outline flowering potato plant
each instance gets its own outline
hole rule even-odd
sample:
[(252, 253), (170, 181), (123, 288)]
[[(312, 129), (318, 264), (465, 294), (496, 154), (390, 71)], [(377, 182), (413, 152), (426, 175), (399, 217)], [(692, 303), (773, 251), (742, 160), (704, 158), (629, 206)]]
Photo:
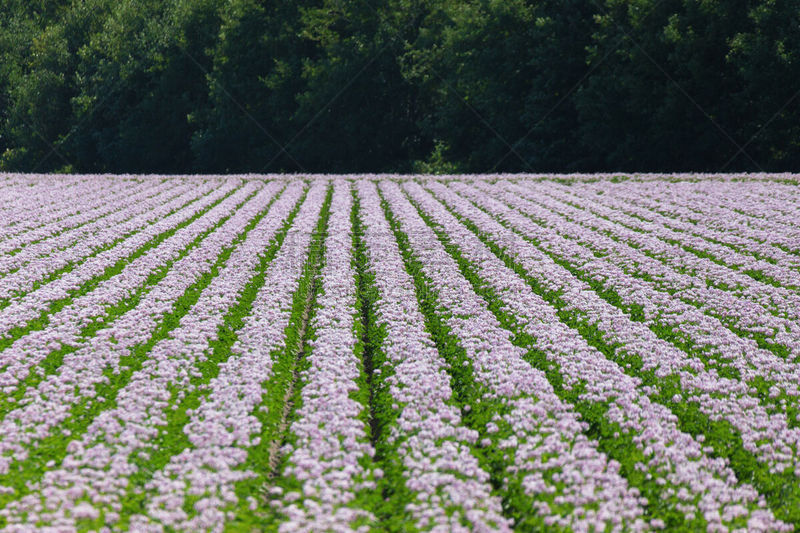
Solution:
[(800, 178), (793, 175), (595, 175), (394, 176), (390, 175), (94, 176), (0, 175), (0, 530), (10, 531), (782, 531), (800, 528)]

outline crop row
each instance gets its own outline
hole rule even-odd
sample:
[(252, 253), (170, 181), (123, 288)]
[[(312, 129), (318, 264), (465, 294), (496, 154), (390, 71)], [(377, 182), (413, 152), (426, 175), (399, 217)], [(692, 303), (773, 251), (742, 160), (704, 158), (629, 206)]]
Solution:
[(75, 176), (0, 175), (0, 526), (6, 531), (347, 531), (791, 531), (800, 526), (800, 198), (800, 189), (790, 176), (479, 176), (424, 178), (393, 176)]

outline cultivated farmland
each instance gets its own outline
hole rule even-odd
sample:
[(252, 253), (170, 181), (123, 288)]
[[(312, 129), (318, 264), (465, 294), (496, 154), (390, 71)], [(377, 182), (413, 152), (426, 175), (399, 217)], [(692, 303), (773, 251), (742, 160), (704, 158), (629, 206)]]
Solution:
[(4, 530), (259, 531), (793, 531), (800, 526), (800, 181), (793, 175), (353, 176), (76, 176), (0, 175), (0, 525)]

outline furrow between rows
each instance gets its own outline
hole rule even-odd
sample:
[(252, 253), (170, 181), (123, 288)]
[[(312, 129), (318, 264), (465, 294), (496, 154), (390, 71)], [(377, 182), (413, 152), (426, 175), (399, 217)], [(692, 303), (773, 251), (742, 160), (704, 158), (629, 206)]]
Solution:
[[(504, 504), (515, 519), (515, 526), (525, 529), (549, 526), (587, 528), (611, 528), (636, 530), (645, 528), (639, 493), (630, 487), (619, 472), (619, 463), (608, 459), (583, 433), (587, 425), (579, 420), (579, 415), (558, 397), (544, 373), (525, 362), (525, 351), (512, 343), (512, 334), (503, 328), (459, 270), (458, 265), (447, 253), (433, 232), (404, 197), (396, 184), (381, 181), (381, 188), (391, 211), (390, 222), (396, 217), (395, 237), (405, 242), (419, 263), (420, 273), (429, 279), (428, 290), (435, 291), (437, 304), (434, 310), (464, 352), (464, 357), (457, 362), (468, 369), (477, 386), (473, 396), (480, 441), (490, 461), (504, 466), (497, 479), (505, 498)], [(594, 488), (591, 492), (585, 491), (586, 485)]]
[[(211, 267), (196, 295), (188, 301), (186, 314), (178, 318), (177, 326), (148, 348), (146, 357), (130, 375), (108, 408), (100, 412), (81, 435), (70, 442), (66, 455), (58, 468), (47, 472), (32, 493), (8, 505), (4, 512), (11, 522), (46, 520), (69, 524), (114, 523), (118, 521), (131, 489), (129, 479), (141, 472), (136, 459), (147, 461), (148, 455), (158, 454), (166, 434), (172, 434), (183, 426), (173, 427), (170, 415), (184, 396), (192, 394), (198, 385), (192, 378), (203, 376), (199, 366), (208, 359), (210, 343), (217, 339), (227, 310), (236, 303), (258, 264), (259, 256), (281, 225), (281, 221), (273, 219), (265, 211), (272, 193), (265, 191), (256, 198), (250, 208), (243, 209), (244, 214), (228, 226), (232, 236), (242, 235), (227, 246), (221, 242), (218, 250), (200, 263)], [(44, 513), (38, 502), (45, 503)]]
[[(669, 294), (655, 290), (648, 281), (628, 275), (621, 267), (596, 257), (593, 252), (571, 239), (563, 237), (550, 227), (538, 224), (524, 213), (524, 203), (517, 196), (504, 193), (499, 195), (497, 200), (487, 200), (486, 194), (478, 190), (458, 185), (458, 190), (534, 242), (545, 252), (576, 276), (585, 281), (608, 301), (621, 308), (629, 315), (646, 324), (657, 335), (702, 360), (710, 372), (718, 372), (720, 376), (743, 381), (751, 387), (752, 393), (771, 412), (784, 412), (792, 426), (798, 422), (798, 380), (796, 376), (800, 368), (770, 351), (759, 348), (754, 340), (741, 337), (728, 329), (715, 318)], [(521, 207), (521, 211), (511, 207)]]
[[(787, 427), (786, 419), (780, 416), (770, 416), (748, 397), (742, 385), (696, 369), (702, 365), (653, 335), (648, 329), (627, 319), (621, 312), (594, 294), (590, 288), (519, 237), (445, 188), (431, 187), (476, 236), (472, 236), (452, 221), (453, 232), (459, 231), (452, 239), (461, 249), (471, 242), (472, 248), (463, 250), (464, 260), (486, 271), (479, 277), (492, 287), (501, 310), (520, 332), (527, 334), (546, 360), (555, 360), (562, 369), (574, 369), (563, 379), (573, 390), (571, 394), (586, 410), (586, 417), (601, 425), (614, 418), (602, 412), (601, 405), (609, 408), (618, 403), (617, 413), (633, 413), (637, 411), (617, 402), (632, 401), (631, 392), (638, 391), (638, 405), (643, 402), (672, 421), (685, 436), (665, 441), (648, 443), (650, 447), (668, 447), (671, 453), (687, 453), (692, 447), (732, 461), (732, 467), (741, 481), (755, 479), (758, 489), (769, 489), (769, 503), (783, 516), (791, 507), (786, 504), (794, 499), (775, 488), (794, 479), (793, 471), (772, 483), (777, 470), (791, 463), (799, 433)], [(745, 436), (744, 441), (725, 431), (726, 424), (734, 426)], [(762, 515), (755, 513), (756, 520), (747, 526), (755, 529)], [(670, 500), (651, 498), (658, 505), (664, 505)], [(672, 502), (676, 509), (686, 509), (685, 504)], [(580, 383), (594, 375), (595, 383)], [(488, 255), (489, 249), (506, 265)], [(686, 441), (687, 431), (697, 443)], [(552, 354), (562, 344), (562, 355)], [(480, 239), (487, 243), (488, 248), (479, 244)]]

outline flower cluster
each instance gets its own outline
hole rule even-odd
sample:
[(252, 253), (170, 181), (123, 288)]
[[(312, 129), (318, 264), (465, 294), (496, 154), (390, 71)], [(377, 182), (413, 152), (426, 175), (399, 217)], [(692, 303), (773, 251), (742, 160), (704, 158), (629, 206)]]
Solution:
[[(156, 208), (182, 194), (191, 193), (193, 188), (186, 185), (173, 187), (168, 182), (144, 187), (137, 187), (125, 194), (121, 191), (109, 198), (103, 198), (102, 204), (97, 198), (93, 199), (97, 206), (88, 205), (78, 213), (57, 221), (48, 227), (49, 233), (31, 231), (0, 242), (0, 249), (7, 254), (0, 257), (0, 276), (16, 270), (23, 266), (37, 270), (42, 270), (38, 266), (46, 258), (55, 252), (74, 247), (68, 257), (74, 261), (79, 260), (105, 244), (120, 238), (121, 234), (115, 230), (117, 226), (137, 216), (149, 213)], [(156, 219), (142, 219), (139, 226), (132, 227), (134, 231), (151, 223)], [(186, 196), (186, 202), (201, 195), (200, 190)], [(31, 239), (31, 233), (39, 234)], [(59, 267), (51, 267), (53, 272)]]
[[(605, 260), (604, 253), (593, 249), (591, 242), (603, 241), (604, 237), (585, 230), (576, 230), (575, 224), (562, 220), (556, 223), (557, 228), (535, 222), (528, 211), (538, 211), (538, 207), (510, 192), (499, 192), (496, 200), (492, 198), (492, 214), (510, 217), (504, 220), (526, 236), (538, 242), (541, 249), (559, 261), (565, 262), (594, 288), (599, 287), (616, 295), (622, 305), (627, 309), (640, 309), (645, 324), (652, 328), (668, 329), (672, 338), (677, 338), (692, 347), (692, 353), (697, 354), (711, 370), (729, 373), (735, 372), (739, 379), (754, 387), (754, 394), (764, 394), (755, 385), (765, 383), (782, 407), (795, 407), (799, 396), (800, 370), (794, 362), (759, 346), (755, 339), (740, 335), (723, 324), (719, 319), (667, 292), (658, 290), (652, 280), (646, 276), (640, 277), (629, 274), (623, 266), (612, 260)], [(475, 189), (471, 195), (476, 201), (487, 202), (486, 194)], [(680, 279), (681, 273), (673, 272), (669, 279)], [(626, 267), (634, 268), (632, 258), (624, 263)]]
[[(604, 418), (617, 424), (621, 432), (637, 436), (633, 440), (644, 456), (644, 465), (663, 489), (664, 497), (702, 505), (705, 511), (703, 518), (708, 525), (722, 526), (729, 508), (745, 509), (749, 505), (755, 518), (779, 525), (759, 501), (757, 492), (747, 485), (736, 486), (734, 473), (718, 461), (705, 458), (702, 443), (679, 430), (676, 418), (665, 406), (652, 402), (642, 389), (640, 380), (625, 373), (621, 367), (586, 342), (579, 332), (560, 321), (554, 309), (531, 289), (525, 280), (506, 267), (498, 257), (489, 253), (479, 239), (433, 201), (417, 189), (417, 195), (452, 238), (475, 263), (482, 277), (496, 290), (509, 312), (519, 320), (534, 339), (535, 346), (557, 364), (567, 385), (582, 391), (580, 395), (585, 401), (598, 402), (608, 406)], [(605, 319), (604, 306), (570, 296), (590, 293), (559, 265), (551, 264), (546, 276), (550, 283), (560, 283), (558, 290), (569, 305), (601, 322), (613, 332), (627, 324), (621, 313), (611, 314), (617, 321)], [(734, 400), (720, 401), (709, 397), (712, 407), (726, 409), (733, 419), (753, 414), (766, 415), (763, 409), (747, 409), (750, 405), (742, 401), (738, 402)], [(492, 220), (477, 216), (475, 208), (470, 209), (466, 202), (451, 193), (447, 198), (456, 211), (473, 217), (488, 234), (493, 234)], [(751, 416), (744, 420), (756, 424), (763, 421), (769, 425), (757, 427), (763, 431), (755, 437), (766, 437), (774, 428), (767, 415), (761, 420)], [(522, 265), (529, 264), (531, 254), (523, 261), (526, 246), (517, 244), (512, 254)], [(798, 432), (789, 430), (784, 424), (784, 436), (797, 440)], [(687, 515), (695, 514), (694, 508), (678, 502)], [(656, 365), (666, 358), (663, 353), (657, 360), (646, 361), (651, 365)], [(687, 387), (698, 384), (696, 380), (687, 380)], [(434, 188), (445, 196), (445, 188)]]
[[(150, 276), (183, 251), (200, 235), (217, 225), (222, 218), (230, 215), (236, 205), (253, 192), (244, 188), (239, 196), (235, 194), (217, 205), (192, 224), (175, 232), (157, 246), (129, 262), (118, 275), (99, 280), (98, 285), (90, 292), (68, 300), (65, 306), (48, 317), (49, 328), (31, 331), (17, 339), (3, 354), (3, 372), (0, 376), (0, 384), (6, 394), (11, 394), (20, 386), (33, 368), (51, 353), (67, 346), (81, 346), (80, 333), (84, 327), (97, 321), (103, 322), (108, 308), (134, 295), (147, 281)], [(0, 312), (0, 322), (7, 324), (7, 330), (24, 325), (52, 301), (64, 296), (57, 286), (61, 280), (55, 280)], [(137, 306), (154, 320), (162, 315), (181, 292), (176, 287), (171, 291), (163, 284), (150, 291), (151, 298), (160, 298), (160, 306), (151, 301), (149, 306)], [(126, 332), (124, 322), (113, 324), (113, 328), (91, 338), (91, 344), (98, 341), (122, 343), (121, 347), (132, 346), (145, 340)], [(197, 273), (197, 251), (183, 262), (184, 268), (174, 268), (169, 274), (169, 278), (186, 278), (186, 270)], [(216, 242), (227, 242), (212, 239), (202, 242), (206, 257), (213, 257), (207, 247)], [(151, 331), (139, 320), (133, 320), (140, 335)], [(85, 272), (80, 268), (69, 273), (91, 279), (92, 271)], [(81, 355), (88, 353), (97, 354), (100, 349), (96, 343), (90, 348), (84, 347)], [(182, 219), (169, 217), (162, 222), (173, 224)], [(128, 252), (138, 249), (130, 245)], [(182, 217), (192, 215), (181, 211)], [(230, 234), (230, 242), (236, 234)], [(94, 271), (101, 270), (102, 263)], [(203, 208), (202, 203), (195, 208)], [(54, 295), (52, 289), (59, 291)]]
[[(73, 268), (65, 271), (60, 276), (36, 289), (25, 294), (0, 311), (0, 335), (8, 336), (13, 328), (22, 326), (38, 318), (52, 303), (69, 298), (72, 292), (79, 290), (85, 283), (98, 279), (102, 280), (105, 271), (121, 261), (130, 261), (130, 257), (160, 235), (176, 231), (176, 227), (189, 220), (215, 203), (237, 186), (234, 181), (206, 195), (202, 199), (172, 213), (160, 212), (161, 218), (108, 249), (90, 257)], [(18, 280), (23, 285), (32, 284), (39, 276), (34, 269), (22, 269), (16, 272), (27, 280)], [(237, 192), (233, 206), (240, 202), (255, 190), (253, 185), (248, 185), (249, 190), (244, 189)], [(114, 285), (124, 289), (128, 287), (115, 281)], [(209, 189), (213, 189), (213, 184), (208, 184)], [(231, 206), (231, 202), (226, 202), (226, 206)], [(161, 263), (152, 265), (157, 268)]]
[(796, 175), (530, 175), (414, 176), (356, 175), (127, 176), (0, 174), (0, 519), (3, 531), (213, 531), (265, 529), (289, 532), (398, 530), (483, 532), (521, 530), (621, 531), (679, 530), (788, 532), (800, 527), (800, 183)]
[(130, 186), (136, 191), (140, 189), (140, 184), (133, 180), (108, 179), (99, 175), (65, 183), (61, 180), (46, 177), (37, 183), (21, 180), (17, 183), (7, 182), (3, 194), (4, 203), (0, 210), (0, 226), (3, 230), (0, 237), (3, 252), (9, 252), (27, 244), (44, 238), (60, 230), (69, 229), (82, 220), (81, 214), (88, 210), (98, 209), (105, 204), (113, 206), (115, 197), (125, 197)]
[[(764, 335), (764, 339), (786, 347), (796, 359), (800, 354), (800, 295), (785, 287), (799, 284), (797, 271), (742, 254), (708, 240), (683, 233), (653, 224), (642, 223), (638, 218), (621, 214), (619, 210), (581, 203), (565, 202), (553, 194), (541, 194), (536, 188), (522, 193), (516, 186), (512, 192), (522, 194), (543, 209), (549, 224), (566, 218), (579, 224), (566, 226), (573, 230), (568, 235), (588, 244), (593, 250), (605, 253), (603, 260), (614, 262), (625, 270), (652, 281), (655, 288), (707, 311), (724, 322), (747, 332)], [(777, 286), (758, 280), (742, 272), (760, 272), (782, 285)], [(585, 227), (601, 235), (593, 235), (590, 241), (584, 241), (586, 231)]]
[[(216, 337), (225, 312), (235, 301), (252, 274), (260, 254), (268, 244), (280, 223), (268, 216), (251, 230), (203, 292), (198, 300), (181, 319), (179, 326), (154, 345), (140, 369), (134, 372), (129, 381), (116, 395), (114, 407), (101, 412), (86, 429), (84, 433), (70, 443), (60, 468), (47, 472), (41, 482), (39, 492), (19, 500), (4, 510), (10, 521), (30, 520), (35, 512), (44, 519), (59, 524), (70, 524), (79, 519), (71, 510), (83, 502), (103, 511), (104, 520), (111, 524), (119, 518), (120, 502), (127, 492), (127, 477), (136, 473), (138, 467), (131, 461), (137, 454), (150, 453), (150, 441), (158, 437), (161, 428), (165, 425), (174, 390), (182, 397), (197, 386), (192, 380), (198, 375), (197, 365), (207, 358), (209, 342)], [(197, 256), (186, 275), (210, 269), (224, 245), (241, 233), (253, 217), (263, 210), (275, 191), (266, 189), (239, 210), (240, 216), (229, 219), (230, 224), (215, 239), (213, 234), (206, 239), (212, 247), (205, 256)]]
[[(146, 488), (155, 495), (149, 501), (146, 515), (134, 516), (131, 526), (141, 530), (162, 525), (183, 531), (222, 530), (231, 508), (237, 501), (234, 489), (235, 483), (252, 475), (240, 468), (245, 461), (248, 448), (258, 444), (261, 425), (252, 412), (262, 404), (263, 390), (262, 385), (272, 374), (273, 354), (285, 341), (285, 331), (288, 326), (293, 294), (297, 287), (302, 269), (302, 258), (307, 254), (312, 232), (324, 199), (324, 186), (316, 186), (311, 189), (283, 243), (280, 251), (270, 264), (262, 287), (253, 303), (253, 312), (240, 330), (230, 358), (219, 366), (219, 373), (207, 386), (208, 394), (198, 408), (191, 413), (189, 423), (183, 428), (192, 446), (173, 457), (161, 471), (157, 472)], [(273, 236), (300, 192), (295, 184), (273, 208), (261, 227), (257, 227), (229, 261), (232, 266), (243, 261), (251, 261), (263, 250), (265, 241)], [(197, 500), (187, 513), (186, 502), (190, 498)]]
[(488, 476), (469, 449), (478, 439), (478, 433), (464, 426), (451, 389), (446, 363), (438, 353), (429, 333), (425, 330), (424, 319), (417, 303), (413, 280), (405, 270), (397, 243), (389, 237), (391, 230), (382, 212), (375, 185), (361, 182), (358, 188), (369, 269), (374, 276), (379, 295), (376, 307), (379, 324), (385, 328), (386, 336), (382, 348), (388, 368), (377, 368), (376, 372), (392, 371), (389, 388), (398, 413), (388, 441), (396, 448), (404, 470), (405, 486), (414, 494), (407, 507), (420, 530), (441, 529), (451, 531), (462, 529), (461, 523), (467, 523), (472, 531), (508, 530), (510, 525), (503, 517), (499, 499), (492, 495)]
[(349, 183), (336, 179), (324, 247), (325, 252), (316, 312), (311, 327), (314, 333), (307, 359), (307, 367), (301, 374), (300, 405), (290, 429), (291, 443), (285, 448), (286, 462), (282, 475), (298, 483), (299, 490), (285, 493), (280, 510), (287, 518), (281, 525), (280, 531), (321, 531), (354, 529), (358, 521), (369, 522), (375, 519), (373, 514), (354, 505), (356, 496), (362, 491), (376, 489), (364, 465), (374, 454), (361, 413), (365, 407), (353, 397), (357, 392), (361, 364), (356, 353), (355, 323), (359, 315), (356, 305), (356, 290), (353, 266), (350, 216), (352, 200)]
[[(449, 316), (448, 324), (466, 352), (477, 380), (484, 386), (486, 399), (500, 399), (507, 407), (507, 413), (487, 423), (488, 445), (507, 449), (514, 459), (508, 473), (520, 476), (524, 491), (534, 499), (532, 506), (545, 516), (545, 524), (586, 529), (642, 529), (640, 498), (619, 473), (619, 464), (609, 460), (582, 432), (585, 428), (574, 411), (557, 396), (543, 372), (530, 366), (524, 359), (524, 351), (512, 343), (510, 332), (502, 328), (496, 319), (460, 272), (456, 263), (447, 253), (433, 232), (404, 197), (396, 184), (383, 182), (382, 188), (426, 274), (438, 293), (439, 303)], [(498, 421), (507, 426), (506, 432), (499, 432)], [(561, 509), (556, 513), (549, 505), (558, 505)]]

